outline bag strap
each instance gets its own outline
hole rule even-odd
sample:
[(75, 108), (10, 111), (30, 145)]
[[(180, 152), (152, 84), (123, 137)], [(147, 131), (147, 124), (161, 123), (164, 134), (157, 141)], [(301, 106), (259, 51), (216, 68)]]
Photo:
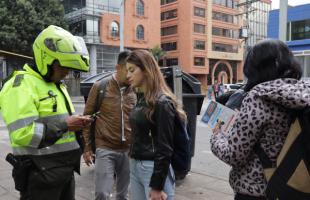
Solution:
[(297, 167), (301, 160), (304, 160), (308, 172), (310, 172), (309, 159), (308, 151), (307, 146), (309, 146), (309, 132), (307, 132), (310, 128), (309, 120), (310, 112), (309, 107), (308, 109), (298, 114), (296, 120), (298, 120), (301, 127), (301, 131), (297, 137), (291, 145), (288, 151), (269, 181), (267, 187), (266, 192), (268, 199), (272, 200), (276, 200), (277, 198), (282, 199), (298, 199), (302, 200), (306, 199), (310, 199), (310, 194), (304, 193), (297, 191), (292, 188), (287, 186), (287, 183)]
[(101, 104), (105, 96), (107, 86), (110, 80), (112, 80), (112, 76), (107, 76), (109, 77), (106, 77), (101, 80), (100, 81), (99, 85), (97, 89), (97, 96), (96, 100), (95, 109), (94, 113), (99, 111), (100, 109)]
[[(100, 107), (105, 95), (107, 86), (110, 80), (112, 80), (112, 76), (110, 75), (100, 80), (99, 85), (97, 89), (97, 95), (96, 100), (94, 113), (98, 112), (100, 109)], [(95, 140), (95, 125), (96, 117), (95, 120), (91, 125), (90, 132), (90, 142), (93, 153), (96, 151)]]

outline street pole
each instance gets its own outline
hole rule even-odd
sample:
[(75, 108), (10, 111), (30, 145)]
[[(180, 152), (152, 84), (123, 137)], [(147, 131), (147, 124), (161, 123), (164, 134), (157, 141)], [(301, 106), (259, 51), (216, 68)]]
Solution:
[(125, 7), (125, 0), (122, 0), (120, 10), (120, 52), (124, 51), (124, 23)]
[(288, 4), (288, 0), (280, 0), (279, 7), (280, 5), (279, 18), (279, 39), (284, 42), (286, 42), (287, 26), (287, 12)]

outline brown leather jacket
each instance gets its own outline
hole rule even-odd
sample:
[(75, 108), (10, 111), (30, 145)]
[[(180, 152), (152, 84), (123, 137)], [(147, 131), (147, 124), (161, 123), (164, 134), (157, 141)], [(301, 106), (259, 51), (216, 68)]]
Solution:
[[(95, 127), (95, 142), (97, 148), (101, 148), (119, 151), (124, 151), (128, 150), (130, 144), (131, 136), (131, 129), (129, 123), (129, 114), (134, 107), (136, 103), (136, 95), (130, 87), (125, 88), (123, 92), (116, 81), (114, 75), (113, 78), (108, 82), (105, 93), (102, 103), (100, 107), (100, 113), (97, 117)], [(99, 82), (96, 82), (91, 89), (85, 107), (84, 111), (84, 115), (89, 115), (95, 113), (96, 101), (98, 90)], [(89, 141), (90, 132), (90, 128), (88, 128), (83, 130), (83, 135), (86, 145), (84, 151), (85, 152), (92, 150)], [(125, 141), (122, 137), (122, 128), (124, 126), (124, 131)], [(122, 127), (122, 111), (123, 109), (123, 115), (124, 123)]]

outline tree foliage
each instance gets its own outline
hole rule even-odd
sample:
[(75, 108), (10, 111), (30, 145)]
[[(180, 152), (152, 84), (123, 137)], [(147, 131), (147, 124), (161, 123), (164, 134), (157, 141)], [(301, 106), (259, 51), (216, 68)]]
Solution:
[(166, 52), (163, 50), (162, 49), (159, 45), (157, 45), (150, 50), (157, 62), (166, 55)]
[(60, 26), (66, 29), (67, 25), (64, 19), (64, 9), (62, 5), (59, 0), (0, 0), (0, 49), (24, 54), (27, 55), (32, 55), (32, 44), (39, 33), (45, 28), (49, 25), (55, 25)]

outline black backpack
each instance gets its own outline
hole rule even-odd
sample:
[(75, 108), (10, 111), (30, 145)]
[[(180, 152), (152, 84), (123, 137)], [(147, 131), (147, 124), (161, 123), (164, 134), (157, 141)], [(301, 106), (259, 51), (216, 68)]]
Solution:
[[(174, 125), (175, 123), (174, 144), (174, 151), (171, 159), (171, 163), (173, 170), (174, 170), (176, 179), (182, 179), (186, 176), (190, 169), (191, 165), (191, 158), (192, 154), (191, 153), (191, 137), (188, 124), (186, 120), (182, 120), (178, 114), (175, 107), (174, 106), (175, 114), (175, 118)], [(159, 98), (164, 98), (165, 95), (163, 95)], [(171, 100), (169, 96), (167, 98)]]
[(191, 157), (191, 140), (189, 132), (189, 130), (187, 122), (183, 120), (179, 117), (177, 113), (176, 112), (175, 123), (174, 144), (174, 150), (173, 155), (171, 160), (171, 164), (176, 174), (177, 177), (178, 173), (181, 177), (183, 175), (185, 176), (190, 169)]

